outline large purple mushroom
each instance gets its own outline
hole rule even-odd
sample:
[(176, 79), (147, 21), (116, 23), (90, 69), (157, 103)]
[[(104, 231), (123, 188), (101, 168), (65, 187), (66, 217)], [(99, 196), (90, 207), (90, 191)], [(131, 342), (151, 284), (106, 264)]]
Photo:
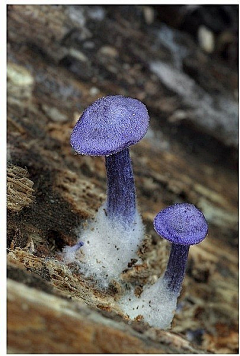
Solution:
[(107, 96), (99, 99), (89, 106), (85, 110), (75, 126), (71, 135), (70, 143), (74, 150), (80, 154), (94, 156), (105, 156), (107, 176), (107, 193), (106, 212), (108, 217), (112, 220), (127, 226), (131, 225), (135, 221), (136, 215), (136, 205), (135, 188), (131, 161), (128, 148), (142, 139), (148, 129), (149, 121), (148, 112), (145, 105), (139, 100), (119, 95)]
[(179, 203), (170, 206), (164, 209), (157, 214), (154, 220), (154, 227), (157, 233), (164, 238), (172, 242), (172, 245), (170, 255), (165, 273), (163, 278), (169, 290), (175, 294), (179, 295), (184, 277), (190, 245), (194, 245), (199, 243), (206, 237), (208, 230), (208, 226), (205, 218), (201, 211), (196, 208), (193, 204), (183, 203)]

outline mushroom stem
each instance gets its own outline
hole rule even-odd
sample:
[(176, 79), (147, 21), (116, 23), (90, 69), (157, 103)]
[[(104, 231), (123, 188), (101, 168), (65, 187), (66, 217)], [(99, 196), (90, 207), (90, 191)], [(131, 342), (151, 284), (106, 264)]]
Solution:
[(182, 245), (173, 243), (171, 247), (171, 250), (166, 270), (163, 278), (166, 283), (168, 289), (175, 294), (179, 295), (181, 290), (182, 283), (184, 278), (189, 250), (190, 245)]
[(136, 206), (135, 187), (132, 166), (128, 148), (127, 148), (117, 153), (107, 156), (106, 157), (107, 185), (107, 203), (106, 207), (107, 211), (107, 215), (111, 220), (115, 220), (129, 226), (133, 223), (136, 215)]

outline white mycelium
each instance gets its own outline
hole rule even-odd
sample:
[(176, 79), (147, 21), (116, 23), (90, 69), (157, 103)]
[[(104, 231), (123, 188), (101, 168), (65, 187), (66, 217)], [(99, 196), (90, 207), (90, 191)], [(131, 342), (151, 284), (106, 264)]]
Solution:
[(119, 303), (124, 313), (126, 313), (132, 320), (138, 316), (143, 316), (145, 322), (147, 322), (152, 326), (164, 329), (170, 328), (171, 324), (176, 308), (178, 294), (170, 291), (167, 287), (166, 283), (163, 278), (160, 278), (154, 285), (146, 286), (143, 291), (140, 297), (136, 297), (133, 289), (126, 295), (121, 299)]
[(65, 247), (63, 251), (64, 261), (66, 263), (77, 262), (79, 269), (86, 277), (93, 277), (100, 287), (107, 287), (111, 280), (119, 280), (121, 272), (127, 268), (128, 264), (132, 259), (136, 259), (140, 260), (137, 255), (137, 251), (144, 236), (144, 227), (142, 223), (140, 215), (136, 212), (135, 220), (131, 227), (127, 228), (120, 223), (110, 220), (106, 215), (105, 207), (103, 205), (99, 210), (94, 220), (90, 222), (87, 229), (80, 232), (78, 241), (81, 241), (85, 244), (77, 250), (76, 246), (69, 247)]

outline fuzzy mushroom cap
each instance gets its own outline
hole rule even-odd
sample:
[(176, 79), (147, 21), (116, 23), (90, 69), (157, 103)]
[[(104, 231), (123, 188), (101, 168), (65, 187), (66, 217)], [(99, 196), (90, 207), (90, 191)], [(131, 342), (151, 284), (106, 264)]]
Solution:
[(118, 95), (114, 96), (108, 96), (97, 100), (87, 108), (85, 110), (75, 126), (71, 135), (70, 144), (77, 153), (93, 156), (109, 155), (120, 151), (138, 142), (146, 133), (149, 123), (149, 116), (146, 106), (139, 100)]
[(187, 245), (192, 245), (200, 243), (206, 236), (208, 231), (208, 226), (205, 218), (201, 211), (197, 209), (194, 205), (186, 203), (180, 203), (169, 206), (158, 213), (154, 220), (154, 227), (157, 233), (163, 237), (171, 242), (176, 244)]

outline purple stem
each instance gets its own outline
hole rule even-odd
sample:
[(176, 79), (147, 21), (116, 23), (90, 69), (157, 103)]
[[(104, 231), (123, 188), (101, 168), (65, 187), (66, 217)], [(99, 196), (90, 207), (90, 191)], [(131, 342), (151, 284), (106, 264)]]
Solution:
[(136, 206), (135, 187), (132, 168), (131, 161), (128, 148), (127, 148), (117, 153), (107, 156), (106, 157), (107, 183), (107, 215), (111, 220), (115, 220), (119, 221), (123, 223), (127, 226), (131, 225), (134, 221), (136, 210)]
[(182, 284), (184, 278), (189, 250), (190, 245), (185, 245), (175, 244), (173, 243), (172, 245), (170, 254), (166, 270), (163, 279), (167, 282), (167, 286), (169, 290), (179, 295), (181, 290)]

